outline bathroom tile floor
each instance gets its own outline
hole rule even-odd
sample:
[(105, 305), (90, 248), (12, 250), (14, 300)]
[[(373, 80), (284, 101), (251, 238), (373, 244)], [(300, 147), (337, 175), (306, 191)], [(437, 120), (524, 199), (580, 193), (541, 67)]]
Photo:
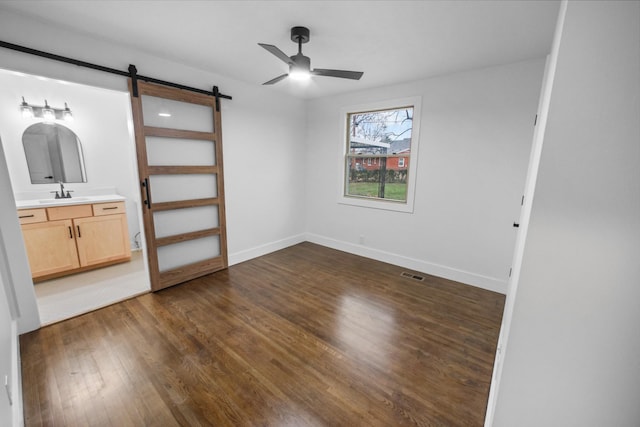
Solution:
[(42, 282), (35, 285), (36, 296), (41, 322), (43, 326), (80, 315), (147, 292), (151, 289), (142, 251), (134, 251), (130, 262), (115, 265), (95, 270), (63, 277)]

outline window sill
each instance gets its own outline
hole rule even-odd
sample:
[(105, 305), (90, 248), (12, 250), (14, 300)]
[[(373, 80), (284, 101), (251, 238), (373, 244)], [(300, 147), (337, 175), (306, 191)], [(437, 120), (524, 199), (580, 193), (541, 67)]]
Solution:
[(388, 200), (381, 200), (356, 197), (341, 196), (337, 199), (339, 204), (375, 209), (385, 210), (404, 213), (408, 213), (412, 214), (414, 210), (413, 203)]

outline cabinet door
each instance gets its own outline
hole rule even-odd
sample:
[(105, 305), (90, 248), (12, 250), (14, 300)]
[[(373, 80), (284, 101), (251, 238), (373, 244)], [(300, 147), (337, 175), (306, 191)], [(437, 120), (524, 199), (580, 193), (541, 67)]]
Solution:
[(57, 221), (53, 221), (21, 225), (33, 278), (68, 270), (74, 269), (79, 267), (79, 262), (77, 254), (76, 245), (72, 230), (73, 225), (71, 220), (61, 220)]
[(73, 220), (76, 236), (79, 260), (82, 267), (113, 261), (130, 258), (130, 246), (128, 234), (127, 220), (125, 214), (120, 214), (116, 215), (108, 215), (95, 217), (77, 218)]

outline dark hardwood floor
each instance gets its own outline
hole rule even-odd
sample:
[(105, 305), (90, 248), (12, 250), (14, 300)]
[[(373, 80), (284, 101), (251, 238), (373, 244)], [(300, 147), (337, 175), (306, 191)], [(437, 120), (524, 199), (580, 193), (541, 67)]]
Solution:
[(210, 426), (482, 426), (504, 301), (502, 295), (427, 275), (424, 283), (399, 276), (404, 269), (308, 243), (304, 243), (231, 267), (226, 270), (153, 294), (148, 294), (20, 336), (26, 426)]

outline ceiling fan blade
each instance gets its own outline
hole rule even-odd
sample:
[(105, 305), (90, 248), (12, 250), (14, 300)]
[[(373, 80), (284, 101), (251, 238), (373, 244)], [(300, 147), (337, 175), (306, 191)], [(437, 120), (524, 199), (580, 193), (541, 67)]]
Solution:
[(289, 74), (284, 74), (275, 78), (264, 83), (262, 84), (265, 85), (271, 85), (276, 83), (289, 76), (287, 75)]
[(273, 45), (258, 43), (259, 45), (280, 59), (284, 62), (290, 65), (293, 64), (292, 59), (283, 52), (277, 47)]
[(357, 80), (361, 78), (364, 73), (363, 72), (349, 71), (343, 70), (321, 69), (314, 69), (310, 74), (321, 76), (336, 77)]

